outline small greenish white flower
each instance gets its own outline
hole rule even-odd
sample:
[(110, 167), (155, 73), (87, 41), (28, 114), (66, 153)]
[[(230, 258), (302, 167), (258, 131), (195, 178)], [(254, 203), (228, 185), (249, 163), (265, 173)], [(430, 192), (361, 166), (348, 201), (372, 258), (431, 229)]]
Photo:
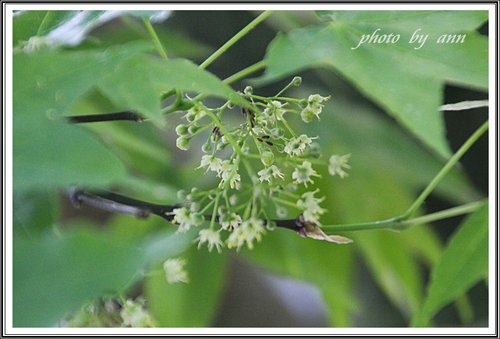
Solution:
[(265, 232), (265, 228), (262, 220), (253, 217), (249, 219), (244, 221), (243, 221), (241, 225), (232, 231), (226, 242), (228, 248), (235, 248), (235, 246), (238, 251), (245, 243), (249, 249), (253, 249), (253, 242), (261, 240), (262, 236)]
[(314, 95), (310, 95), (307, 102), (307, 106), (301, 111), (301, 117), (303, 121), (307, 123), (311, 122), (314, 117), (317, 117), (319, 120), (319, 115), (320, 115), (324, 106), (322, 103), (327, 100), (330, 99), (330, 96), (326, 97), (321, 96), (318, 94), (312, 94)]
[(274, 100), (267, 104), (267, 106), (262, 112), (261, 118), (258, 122), (264, 122), (264, 126), (274, 125), (276, 120), (276, 119), (281, 120), (283, 119), (283, 114), (285, 113), (285, 109), (281, 108), (285, 105), (284, 104), (278, 101)]
[(265, 134), (266, 133), (264, 129), (261, 126), (263, 125), (261, 121), (257, 121), (258, 125), (254, 126), (252, 129), (253, 134), (255, 134), (257, 136), (261, 136)]
[(44, 37), (36, 36), (32, 36), (32, 38), (31, 36), (25, 45), (24, 44), (23, 51), (26, 53), (31, 53), (39, 51), (46, 48), (50, 46), (50, 42)]
[(242, 218), (237, 214), (233, 212), (229, 213), (227, 213), (221, 216), (220, 222), (221, 226), (224, 230), (231, 230), (236, 228), (241, 224), (242, 220)]
[(186, 264), (186, 260), (179, 258), (172, 258), (166, 260), (163, 264), (164, 271), (167, 282), (171, 284), (179, 282), (189, 283), (189, 279), (188, 275), (184, 268)]
[(294, 138), (291, 138), (286, 144), (284, 148), (285, 153), (286, 153), (292, 156), (297, 156), (303, 153), (307, 147), (311, 145), (313, 138), (311, 138), (304, 134), (303, 134), (298, 137)]
[(348, 163), (349, 157), (350, 159), (350, 154), (339, 156), (341, 155), (332, 155), (329, 160), (328, 170), (330, 175), (335, 176), (333, 175), (338, 175), (342, 178), (343, 178), (349, 174), (343, 170), (346, 169), (350, 169), (351, 167)]
[(202, 215), (198, 213), (190, 211), (187, 207), (180, 207), (182, 208), (177, 208), (172, 211), (173, 215), (174, 215), (173, 222), (179, 225), (178, 229), (177, 231), (181, 233), (188, 231), (192, 227), (201, 225), (205, 221)]
[(327, 211), (318, 205), (325, 199), (323, 198), (317, 198), (313, 195), (319, 191), (319, 189), (311, 192), (307, 192), (303, 194), (296, 204), (297, 208), (303, 211), (302, 215), (307, 222), (311, 222), (316, 224), (320, 224), (319, 219), (320, 215)]
[(266, 181), (270, 183), (271, 182), (271, 178), (278, 178), (283, 179), (284, 175), (276, 165), (272, 165), (270, 166), (265, 168), (261, 170), (257, 173), (259, 177), (259, 180), (262, 182)]
[(154, 323), (153, 319), (149, 313), (145, 310), (144, 306), (144, 302), (138, 301), (134, 301), (129, 299), (125, 301), (120, 312), (120, 315), (123, 321), (122, 326), (127, 327), (154, 327)]
[(221, 177), (221, 185), (226, 185), (224, 184), (229, 183), (230, 188), (235, 189), (240, 189), (240, 184), (241, 178), (237, 171), (238, 169), (237, 163), (234, 161), (225, 160), (221, 162), (221, 167), (218, 175)]
[(304, 184), (307, 188), (307, 183), (310, 182), (310, 183), (314, 183), (314, 181), (310, 178), (314, 176), (319, 177), (319, 175), (312, 167), (311, 163), (309, 161), (305, 161), (300, 165), (298, 165), (295, 169), (292, 174), (292, 179), (294, 179), (296, 184)]
[(194, 240), (198, 242), (198, 248), (199, 248), (203, 245), (201, 244), (207, 243), (207, 245), (209, 252), (215, 247), (220, 254), (223, 243), (220, 237), (220, 233), (218, 231), (207, 228), (208, 229), (203, 229), (199, 231), (198, 237)]
[(208, 170), (213, 171), (218, 173), (221, 171), (222, 165), (222, 160), (212, 155), (203, 155), (201, 161), (200, 166), (197, 168), (202, 168), (206, 167), (208, 172)]

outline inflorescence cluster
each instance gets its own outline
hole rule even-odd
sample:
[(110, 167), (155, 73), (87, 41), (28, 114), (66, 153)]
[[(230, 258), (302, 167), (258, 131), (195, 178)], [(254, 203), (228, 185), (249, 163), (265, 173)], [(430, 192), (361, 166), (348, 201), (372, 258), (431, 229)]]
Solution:
[[(304, 223), (315, 227), (320, 224), (320, 217), (326, 210), (319, 205), (325, 199), (319, 196), (319, 189), (306, 191), (319, 175), (313, 166), (321, 163), (319, 146), (315, 141), (317, 137), (297, 133), (286, 120), (290, 115), (298, 115), (305, 124), (320, 118), (325, 102), (331, 98), (312, 93), (306, 100), (280, 96), (290, 86), (298, 86), (302, 80), (297, 76), (280, 93), (272, 97), (264, 97), (253, 94), (253, 89), (247, 86), (241, 94), (250, 104), (252, 108), (242, 108), (244, 122), (236, 126), (228, 126), (222, 120), (224, 113), (233, 109), (230, 101), (217, 108), (209, 108), (200, 101), (192, 100), (193, 105), (184, 116), (185, 121), (176, 127), (177, 139), (176, 146), (182, 150), (188, 150), (193, 138), (204, 133), (208, 137), (202, 148), (203, 153), (198, 169), (215, 176), (219, 182), (216, 187), (206, 190), (194, 188), (189, 192), (179, 191), (179, 198), (187, 203), (172, 212), (173, 222), (177, 224), (179, 232), (184, 232), (194, 227), (200, 227), (197, 238), (198, 246), (207, 245), (209, 250), (215, 249), (220, 252), (223, 247), (240, 249), (244, 244), (251, 250), (255, 241), (260, 241), (264, 233), (273, 228), (273, 217), (286, 218), (290, 208), (299, 210)], [(334, 155), (329, 158), (328, 169), (330, 175), (347, 176), (345, 170), (351, 168), (348, 164), (349, 155)], [(344, 237), (324, 239), (335, 242), (347, 242)]]

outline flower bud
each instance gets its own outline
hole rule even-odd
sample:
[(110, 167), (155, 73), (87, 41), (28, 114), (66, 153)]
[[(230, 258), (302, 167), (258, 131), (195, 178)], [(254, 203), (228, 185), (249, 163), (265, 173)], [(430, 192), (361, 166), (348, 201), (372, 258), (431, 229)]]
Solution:
[(191, 135), (196, 133), (199, 129), (199, 127), (193, 124), (194, 125), (190, 125), (188, 129), (188, 133), (191, 134)]
[(196, 112), (192, 109), (188, 111), (185, 116), (186, 120), (190, 123), (194, 121), (196, 116)]
[(179, 124), (176, 128), (175, 130), (177, 135), (180, 136), (185, 136), (188, 132), (188, 126), (184, 124)]
[(190, 138), (184, 136), (180, 136), (176, 141), (176, 146), (180, 149), (185, 151), (189, 149), (190, 142)]
[(295, 86), (300, 86), (302, 81), (302, 78), (299, 76), (295, 76), (292, 80), (292, 85)]
[(208, 141), (202, 145), (202, 148), (201, 148), (204, 153), (208, 153), (212, 150), (212, 146), (210, 141)]
[(261, 154), (261, 161), (266, 167), (271, 166), (274, 162), (274, 156), (273, 152), (269, 151), (266, 151)]

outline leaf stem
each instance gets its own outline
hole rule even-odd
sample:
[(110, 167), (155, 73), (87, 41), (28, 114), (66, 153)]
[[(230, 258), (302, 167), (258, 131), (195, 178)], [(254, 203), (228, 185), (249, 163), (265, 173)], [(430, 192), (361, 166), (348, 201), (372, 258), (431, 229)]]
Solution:
[(445, 165), (432, 180), (417, 198), (414, 202), (402, 216), (403, 220), (408, 218), (415, 213), (415, 212), (423, 203), (428, 196), (448, 173), (458, 161), (470, 148), (485, 132), (488, 128), (488, 121), (487, 121), (477, 129), (456, 152), (448, 161)]
[(229, 49), (233, 45), (249, 32), (251, 30), (264, 20), (270, 15), (272, 14), (272, 11), (265, 11), (256, 18), (242, 29), (211, 55), (201, 64), (200, 64), (199, 68), (204, 69), (210, 65), (214, 61)]
[(151, 23), (148, 19), (144, 18), (143, 17), (143, 21), (146, 28), (156, 48), (161, 56), (166, 60), (168, 60), (168, 57), (166, 52), (163, 46), (162, 45), (160, 40)]
[(406, 220), (401, 221), (400, 223), (404, 228), (409, 227), (414, 225), (423, 224), (452, 217), (460, 215), (465, 214), (471, 213), (475, 211), (481, 206), (487, 202), (484, 201), (476, 201), (451, 208), (433, 213), (418, 217)]
[(52, 15), (52, 11), (47, 11), (44, 17), (41, 22), (37, 31), (36, 36), (40, 36), (46, 28), (47, 24), (47, 23)]
[(403, 220), (402, 217), (396, 217), (380, 221), (363, 223), (350, 224), (321, 226), (322, 230), (330, 232), (335, 231), (353, 231), (366, 230), (383, 229), (402, 230), (415, 225), (427, 223), (473, 212), (486, 202), (484, 201), (476, 201), (437, 212), (407, 220)]
[(255, 72), (265, 67), (265, 62), (266, 61), (262, 60), (258, 62), (245, 68), (221, 81), (227, 84), (230, 84), (240, 79), (245, 77), (250, 74)]

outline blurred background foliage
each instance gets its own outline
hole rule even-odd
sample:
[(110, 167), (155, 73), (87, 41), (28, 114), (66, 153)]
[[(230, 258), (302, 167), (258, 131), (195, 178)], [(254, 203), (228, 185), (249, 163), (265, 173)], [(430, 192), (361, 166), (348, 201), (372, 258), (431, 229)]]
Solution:
[[(161, 74), (166, 80), (151, 74), (141, 77), (149, 68), (151, 41), (141, 19), (155, 13), (124, 13), (106, 22), (99, 21), (103, 13), (96, 12), (86, 18), (80, 30), (85, 36), (76, 45), (26, 52), (33, 45), (26, 42), (33, 36), (49, 36), (61, 23), (73, 19), (75, 12), (30, 11), (14, 17), (14, 326), (59, 326), (64, 318), (92, 302), (94, 307), (80, 323), (87, 326), (120, 326), (119, 321), (105, 320), (111, 310), (95, 306), (99, 298), (119, 295), (131, 298), (143, 297), (158, 326), (186, 327), (221, 326), (292, 326), (383, 327), (406, 326), (487, 326), (487, 252), (476, 251), (488, 241), (474, 229), (487, 230), (486, 208), (468, 218), (457, 217), (399, 232), (381, 231), (345, 232), (355, 243), (341, 246), (299, 237), (291, 231), (280, 229), (268, 233), (252, 251), (210, 253), (191, 244), (195, 234), (175, 234), (173, 226), (154, 216), (145, 220), (107, 214), (88, 207), (75, 210), (63, 193), (66, 186), (77, 184), (110, 189), (146, 201), (165, 204), (178, 202), (176, 190), (211, 184), (197, 169), (201, 154), (198, 146), (185, 153), (175, 148), (175, 126), (180, 118), (174, 114), (151, 123), (112, 122), (78, 126), (66, 124), (58, 117), (75, 114), (96, 114), (140, 107), (150, 117), (160, 111), (160, 92), (190, 78), (190, 64)], [(233, 84), (234, 91), (254, 83), (254, 92), (267, 97), (279, 91), (296, 74), (304, 81), (292, 94), (301, 98), (314, 93), (333, 96), (319, 122), (303, 125), (292, 119), (295, 129), (318, 137), (324, 154), (351, 154), (351, 170), (348, 179), (333, 178), (324, 173), (315, 183), (325, 197), (323, 225), (381, 220), (404, 212), (448, 158), (487, 117), (487, 108), (438, 114), (438, 105), (468, 100), (487, 99), (487, 15), (483, 12), (426, 12), (415, 18), (415, 12), (328, 12), (278, 11), (248, 34), (207, 69), (221, 80), (264, 58), (270, 67), (263, 73)], [(250, 11), (173, 11), (154, 27), (170, 58), (187, 58), (197, 65), (259, 14)], [(488, 196), (487, 134), (477, 142), (428, 199), (420, 213), (425, 214)], [(380, 26), (401, 34), (403, 42), (417, 25), (435, 35), (448, 28), (469, 34), (468, 44), (447, 47), (429, 43), (420, 54), (400, 46), (370, 46), (355, 52), (349, 50), (361, 33)], [(161, 272), (161, 261), (174, 256), (186, 257), (190, 284), (168, 284)], [(433, 274), (441, 287), (449, 284), (447, 276), (464, 282), (453, 288), (452, 296), (428, 298)], [(205, 73), (196, 74), (204, 88), (219, 97), (231, 96), (225, 87)], [(472, 250), (478, 262), (453, 263), (452, 257), (476, 235), (478, 239)], [(433, 273), (441, 261), (458, 272)], [(469, 264), (478, 267), (477, 272), (458, 271)], [(425, 56), (420, 64), (415, 55)]]

